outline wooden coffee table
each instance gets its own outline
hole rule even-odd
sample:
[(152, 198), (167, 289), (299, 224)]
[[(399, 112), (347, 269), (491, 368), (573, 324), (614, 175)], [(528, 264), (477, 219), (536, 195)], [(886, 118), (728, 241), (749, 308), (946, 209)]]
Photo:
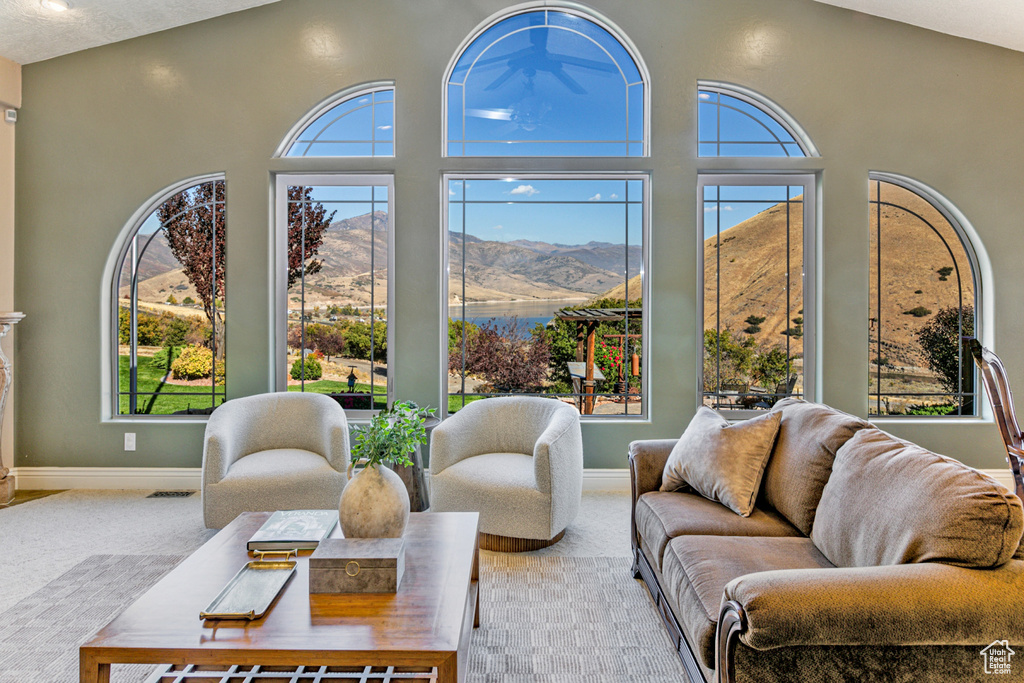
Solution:
[[(297, 679), (326, 681), (365, 676), (364, 680), (437, 681), (441, 683), (464, 682), (469, 640), (473, 627), (479, 624), (478, 513), (411, 513), (406, 533), (406, 566), (400, 589), (396, 594), (309, 595), (308, 588), (308, 550), (300, 553), (296, 573), (263, 620), (200, 620), (199, 614), (250, 558), (245, 542), (268, 517), (270, 513), (244, 513), (195, 552), (80, 648), (80, 682), (109, 682), (111, 663), (172, 664), (175, 671), (184, 672), (187, 665), (195, 665), (197, 676), (191, 679), (182, 673), (154, 680), (199, 680), (199, 669), (227, 671), (231, 666), (252, 667), (257, 665), (282, 672), (280, 680), (293, 680), (285, 670), (317, 672), (323, 677)], [(331, 536), (342, 537), (339, 526)]]

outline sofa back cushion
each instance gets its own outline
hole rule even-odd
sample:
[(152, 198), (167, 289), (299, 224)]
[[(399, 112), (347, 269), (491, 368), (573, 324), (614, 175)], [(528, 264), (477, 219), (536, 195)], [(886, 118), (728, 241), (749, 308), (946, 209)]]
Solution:
[(860, 430), (838, 450), (830, 478), (823, 491), (810, 537), (829, 560), (838, 566), (871, 566), (936, 561), (965, 567), (986, 568), (997, 567), (1009, 561), (1020, 543), (1024, 522), (1021, 501), (994, 480), (976, 470), (874, 428)]
[(869, 426), (867, 422), (824, 405), (812, 403), (794, 398), (780, 400), (773, 408), (773, 412), (780, 412), (782, 416), (778, 437), (763, 478), (763, 495), (766, 502), (806, 535), (810, 535), (815, 513), (824, 488), (829, 478), (836, 452), (858, 431)]
[(661, 491), (683, 490), (687, 485), (705, 497), (721, 503), (743, 517), (749, 517), (753, 512), (766, 464), (775, 441), (781, 417), (778, 413), (768, 413), (733, 425), (712, 409), (702, 406), (698, 410), (683, 434), (671, 451), (663, 472)]

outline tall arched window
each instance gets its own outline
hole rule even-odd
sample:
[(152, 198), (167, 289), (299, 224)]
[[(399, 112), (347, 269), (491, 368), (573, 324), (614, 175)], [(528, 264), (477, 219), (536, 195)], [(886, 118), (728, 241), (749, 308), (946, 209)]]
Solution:
[[(715, 172), (713, 161), (698, 178), (700, 252), (701, 256), (703, 345), (700, 395), (702, 403), (737, 418), (767, 410), (787, 395), (814, 400), (815, 374), (816, 292), (814, 288), (817, 178), (810, 174), (798, 174), (779, 160), (783, 173), (736, 172), (734, 163)], [(795, 157), (818, 156), (813, 143), (789, 114), (763, 95), (739, 86), (709, 81), (698, 81), (698, 152), (701, 157)]]
[(115, 416), (207, 414), (225, 400), (225, 357), (224, 318), (226, 313), (225, 278), (225, 181), (221, 174), (189, 179), (160, 192), (136, 213), (122, 242), (112, 284), (114, 372), (115, 399), (112, 412)]
[(699, 132), (698, 155), (702, 157), (798, 157), (819, 156), (810, 139), (792, 117), (772, 101), (756, 92), (736, 85), (701, 80), (698, 85)]
[(275, 156), (294, 157), (357, 157), (394, 156), (394, 86), (388, 83), (350, 88), (331, 96), (314, 108), (294, 126)]
[[(638, 52), (613, 24), (579, 6), (562, 7), (539, 1), (513, 8), (481, 23), (453, 56), (444, 80), (445, 124), (444, 153), (450, 160), (442, 189), (444, 264), (442, 343), (445, 349), (442, 403), (451, 414), (473, 401), (516, 392), (575, 402), (585, 420), (640, 419), (648, 414), (648, 393), (650, 176), (639, 163), (648, 153), (649, 78)], [(560, 157), (556, 173), (527, 161), (523, 157)], [(494, 157), (490, 168), (463, 157)], [(617, 157), (612, 166), (595, 157)]]
[(596, 18), (568, 8), (534, 8), (507, 15), (476, 32), (451, 63), (446, 80), (446, 156), (643, 156), (647, 154), (646, 122), (648, 95), (646, 71), (628, 42)]
[(961, 342), (962, 335), (978, 336), (979, 286), (976, 256), (965, 229), (951, 205), (927, 187), (905, 177), (873, 172), (870, 176), (869, 383), (869, 410), (870, 414), (928, 416), (977, 414), (975, 372), (969, 351)]

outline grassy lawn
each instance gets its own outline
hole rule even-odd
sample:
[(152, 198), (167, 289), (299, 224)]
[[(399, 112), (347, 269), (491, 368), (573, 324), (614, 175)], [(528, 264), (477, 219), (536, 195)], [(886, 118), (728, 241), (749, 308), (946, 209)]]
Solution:
[[(350, 392), (347, 382), (328, 380), (319, 380), (305, 382), (305, 391), (309, 392), (338, 395), (343, 407), (351, 409), (370, 409), (369, 398), (371, 388), (370, 384), (356, 383), (354, 392)], [(385, 382), (373, 386), (373, 409), (387, 409), (387, 391)], [(290, 385), (287, 391), (301, 391), (302, 387), (298, 385)], [(353, 393), (364, 395), (362, 396), (352, 396)]]
[[(208, 392), (204, 395), (187, 395), (203, 392), (205, 387), (195, 386), (180, 386), (160, 383), (166, 372), (161, 368), (154, 366), (152, 357), (138, 356), (137, 385), (138, 392), (136, 414), (171, 414), (181, 411), (211, 408), (213, 398)], [(129, 356), (119, 356), (119, 391), (129, 392), (130, 371)], [(129, 414), (129, 400), (127, 395), (123, 394), (119, 398), (119, 414)], [(224, 399), (224, 387), (217, 387), (216, 404), (220, 405)], [(146, 395), (146, 392), (156, 392), (156, 395)]]

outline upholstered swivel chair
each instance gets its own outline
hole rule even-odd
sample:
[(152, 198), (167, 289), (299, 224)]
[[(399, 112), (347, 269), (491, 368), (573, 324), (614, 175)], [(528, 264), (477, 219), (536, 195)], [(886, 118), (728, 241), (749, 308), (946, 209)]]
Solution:
[(561, 539), (567, 525), (575, 519), (580, 505), (582, 489), (583, 453), (579, 411), (573, 406), (554, 399), (534, 397), (503, 397), (476, 401), (465, 406), (431, 431), (431, 511), (475, 511), (480, 513), (480, 547), (488, 550), (513, 551), (532, 550), (550, 545)]
[(202, 499), (205, 525), (209, 528), (222, 528), (243, 511), (272, 511), (286, 509), (336, 509), (347, 479), (345, 474), (349, 458), (349, 434), (345, 412), (337, 402), (326, 395), (295, 392), (279, 392), (233, 399), (218, 407), (210, 416), (205, 433), (202, 480)]

